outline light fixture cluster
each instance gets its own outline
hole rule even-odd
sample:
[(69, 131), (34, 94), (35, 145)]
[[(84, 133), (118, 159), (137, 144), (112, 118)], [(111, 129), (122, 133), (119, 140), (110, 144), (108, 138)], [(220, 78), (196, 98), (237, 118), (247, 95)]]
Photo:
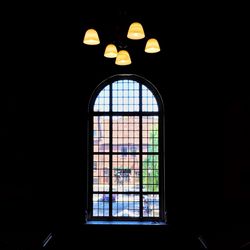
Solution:
[[(122, 49), (118, 51), (115, 45), (111, 43), (107, 45), (104, 52), (104, 56), (108, 58), (116, 58), (115, 60), (115, 64), (123, 66), (128, 65), (132, 63), (131, 60), (130, 56), (127, 50)], [(127, 34), (127, 38), (134, 40), (139, 40), (145, 38), (145, 35), (143, 27), (140, 22), (133, 22), (129, 27)], [(83, 40), (83, 43), (87, 45), (96, 45), (100, 44), (100, 40), (97, 31), (94, 29), (88, 29), (85, 33)], [(144, 51), (147, 53), (156, 53), (160, 51), (160, 47), (158, 42), (156, 38), (151, 38), (147, 40)]]

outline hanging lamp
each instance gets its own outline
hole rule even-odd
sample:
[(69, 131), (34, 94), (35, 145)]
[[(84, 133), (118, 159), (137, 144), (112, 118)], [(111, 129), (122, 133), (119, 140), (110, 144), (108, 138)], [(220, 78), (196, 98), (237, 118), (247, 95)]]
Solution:
[(117, 55), (117, 49), (115, 45), (113, 44), (108, 44), (105, 49), (104, 56), (108, 58), (115, 58)]
[(128, 52), (129, 51), (124, 50), (120, 50), (117, 55), (115, 62), (116, 66), (117, 65), (123, 66), (128, 65), (132, 63), (131, 60), (130, 56)]
[(100, 40), (97, 32), (95, 29), (88, 29), (85, 33), (83, 41), (84, 44), (91, 45), (95, 45), (100, 44)]
[(145, 36), (144, 30), (142, 25), (138, 22), (133, 22), (130, 26), (128, 31), (127, 36), (129, 39), (136, 40), (143, 39)]
[(145, 52), (150, 53), (156, 53), (160, 51), (160, 47), (158, 42), (157, 39), (153, 38), (149, 39), (148, 40), (145, 47)]

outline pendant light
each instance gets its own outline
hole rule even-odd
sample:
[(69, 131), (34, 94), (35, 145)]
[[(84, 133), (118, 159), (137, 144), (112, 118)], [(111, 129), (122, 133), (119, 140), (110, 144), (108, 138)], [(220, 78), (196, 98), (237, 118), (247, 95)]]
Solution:
[(153, 38), (152, 38), (148, 40), (145, 47), (145, 52), (150, 53), (156, 53), (160, 51), (160, 47), (158, 42), (157, 39)]
[(124, 50), (120, 50), (117, 55), (115, 62), (116, 66), (117, 65), (123, 66), (128, 65), (132, 63), (128, 51)]
[(117, 49), (115, 45), (113, 44), (108, 44), (106, 47), (104, 54), (105, 57), (110, 58), (115, 58), (117, 55)]
[(100, 43), (99, 37), (97, 31), (94, 29), (88, 29), (85, 34), (84, 36), (83, 43), (89, 45), (96, 45)]
[[(120, 39), (116, 39), (114, 43), (108, 43), (105, 45), (105, 49), (103, 53), (104, 57), (109, 58), (115, 58), (115, 64), (123, 66), (132, 64), (130, 56), (127, 50), (126, 50), (128, 46), (127, 47), (126, 41), (120, 41)], [(161, 49), (157, 40), (158, 39), (152, 38), (148, 39), (145, 35), (143, 27), (141, 23), (135, 21), (131, 23), (128, 30), (127, 31), (127, 38), (130, 39), (134, 40), (138, 40), (142, 39), (146, 37), (147, 41), (145, 45), (144, 50), (146, 53), (156, 53), (160, 51), (161, 51)], [(89, 45), (96, 45), (100, 43), (100, 40), (97, 32), (95, 29), (91, 28), (86, 31), (83, 39), (83, 43)], [(120, 51), (118, 53), (118, 49), (119, 47)]]
[(128, 31), (127, 36), (129, 39), (136, 40), (143, 39), (145, 36), (144, 30), (142, 25), (138, 22), (133, 22), (130, 26)]

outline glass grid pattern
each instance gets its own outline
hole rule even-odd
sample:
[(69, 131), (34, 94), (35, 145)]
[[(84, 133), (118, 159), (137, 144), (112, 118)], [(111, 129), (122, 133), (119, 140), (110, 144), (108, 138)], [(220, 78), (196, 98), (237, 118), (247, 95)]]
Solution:
[(93, 108), (93, 155), (92, 160), (93, 164), (92, 177), (93, 188), (91, 196), (92, 198), (92, 218), (134, 219), (160, 218), (159, 165), (159, 115), (157, 102), (152, 92), (144, 85), (132, 80), (120, 80), (107, 85), (97, 96)]
[(121, 80), (114, 82), (112, 85), (112, 109), (114, 112), (121, 111), (119, 112), (131, 111), (129, 112), (139, 111), (139, 83), (134, 81), (128, 80)]
[(148, 192), (158, 192), (159, 190), (159, 166), (158, 168), (159, 163), (159, 159), (158, 155), (143, 155), (143, 164), (142, 162), (143, 168), (143, 191)]
[(126, 153), (127, 152), (139, 152), (139, 116), (113, 116), (112, 119), (113, 120), (112, 127), (112, 140), (113, 152), (117, 151)]
[(139, 160), (139, 155), (129, 155), (125, 158), (124, 156), (119, 154), (120, 155), (113, 155), (112, 164), (112, 171), (113, 179), (112, 177), (113, 183), (112, 188), (113, 192), (127, 192), (125, 193), (132, 192), (139, 192), (140, 188), (140, 180), (139, 175), (140, 177)]
[(159, 142), (158, 131), (159, 129), (158, 124), (158, 116), (143, 116), (142, 119), (142, 142), (143, 146), (142, 148), (143, 152), (158, 152), (159, 150), (159, 146), (158, 148)]
[(109, 204), (106, 200), (110, 199), (108, 194), (97, 193), (99, 194), (93, 194), (93, 216), (101, 217), (105, 216), (109, 216)]
[(99, 155), (99, 154), (93, 156), (94, 167), (93, 170), (93, 190), (94, 192), (98, 192), (109, 191), (109, 155)]
[(140, 196), (137, 194), (118, 194), (117, 197), (117, 202), (113, 205), (112, 212), (112, 216), (117, 217), (139, 217), (140, 213), (139, 214), (140, 208), (139, 210)]
[(108, 84), (99, 94), (96, 99), (94, 105), (94, 111), (99, 112), (97, 111), (101, 111), (105, 112), (106, 110), (106, 112), (110, 110), (110, 87)]
[(109, 136), (110, 138), (109, 131), (109, 116), (94, 116), (93, 119), (93, 138), (94, 146), (93, 151), (96, 152), (108, 152), (109, 150)]
[(149, 112), (153, 111), (157, 112), (158, 111), (158, 107), (157, 102), (153, 94), (146, 86), (142, 85), (142, 111), (145, 112)]
[(151, 194), (147, 195), (143, 195), (143, 217), (159, 217), (159, 195), (157, 194)]

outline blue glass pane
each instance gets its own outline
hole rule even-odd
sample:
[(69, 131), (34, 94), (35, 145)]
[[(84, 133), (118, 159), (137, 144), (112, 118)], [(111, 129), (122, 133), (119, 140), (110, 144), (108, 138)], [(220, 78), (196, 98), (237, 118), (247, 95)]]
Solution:
[(135, 81), (129, 80), (121, 80), (114, 82), (112, 85), (112, 104), (113, 102), (112, 108), (114, 112), (134, 112), (139, 111), (139, 83)]
[(147, 112), (158, 112), (158, 105), (156, 100), (153, 94), (146, 86), (142, 85), (142, 111)]
[(110, 86), (108, 85), (100, 92), (95, 101), (94, 107), (94, 111), (96, 112), (100, 111), (101, 112), (108, 112), (110, 109)]

